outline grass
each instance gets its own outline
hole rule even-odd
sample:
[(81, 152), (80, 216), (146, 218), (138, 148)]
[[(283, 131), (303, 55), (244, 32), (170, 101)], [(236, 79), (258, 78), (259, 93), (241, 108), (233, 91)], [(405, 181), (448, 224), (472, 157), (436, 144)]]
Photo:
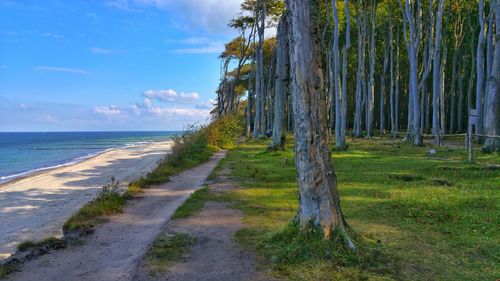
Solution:
[(172, 219), (177, 219), (190, 217), (195, 213), (202, 209), (205, 202), (206, 202), (210, 192), (207, 187), (205, 187), (198, 190), (191, 194), (189, 198), (176, 210), (172, 216)]
[(182, 233), (165, 233), (156, 238), (152, 246), (148, 251), (145, 258), (146, 265), (150, 273), (155, 274), (167, 271), (169, 266), (176, 262), (180, 261), (188, 251), (190, 245), (194, 244), (195, 240), (190, 235)]
[(5, 265), (0, 265), (0, 279), (2, 279), (6, 277), (12, 272), (13, 272), (15, 268), (14, 267), (13, 265), (9, 265), (3, 264)]
[(41, 247), (45, 247), (49, 249), (58, 249), (63, 248), (67, 245), (66, 244), (63, 240), (53, 237), (49, 237), (40, 241), (25, 241), (20, 244), (17, 246), (17, 250), (22, 252), (25, 251), (36, 249)]
[(70, 230), (84, 229), (88, 229), (92, 228), (99, 223), (105, 221), (105, 217), (123, 212), (123, 209), (126, 203), (126, 198), (118, 193), (115, 193), (108, 196), (103, 196), (98, 197), (85, 205), (66, 222), (63, 227), (65, 231)]
[(500, 276), (500, 234), (497, 229), (500, 218), (500, 193), (498, 189), (500, 180), (500, 170), (479, 164), (500, 164), (500, 154), (476, 154), (476, 164), (466, 163), (467, 153), (456, 150), (437, 151), (437, 157), (431, 157), (428, 152), (432, 147), (418, 147), (392, 140), (350, 140), (348, 151), (334, 151), (333, 156), (343, 210), (347, 220), (363, 245), (361, 256), (341, 252), (335, 239), (325, 242), (303, 234), (291, 221), (297, 209), (296, 172), (293, 161), (293, 149), (291, 145), (283, 152), (266, 151), (267, 141), (251, 141), (243, 144), (229, 152), (225, 165), (231, 169), (231, 176), (244, 188), (231, 191), (230, 197), (236, 207), (244, 212), (244, 221), (247, 227), (237, 233), (237, 240), (243, 245), (257, 250), (264, 268), (272, 271), (274, 275), (294, 280), (492, 280)]

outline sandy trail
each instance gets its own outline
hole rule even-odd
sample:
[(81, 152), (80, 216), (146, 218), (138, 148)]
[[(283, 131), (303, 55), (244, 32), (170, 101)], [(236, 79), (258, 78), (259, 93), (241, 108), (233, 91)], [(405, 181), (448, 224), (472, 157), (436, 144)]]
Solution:
[(209, 161), (196, 167), (172, 177), (170, 182), (150, 188), (139, 198), (132, 200), (127, 206), (123, 214), (110, 217), (109, 222), (99, 225), (93, 234), (86, 238), (83, 246), (72, 246), (66, 249), (56, 251), (28, 262), (20, 267), (21, 272), (16, 272), (9, 276), (8, 280), (37, 280), (41, 281), (50, 280), (56, 281), (61, 280), (91, 280), (114, 281), (131, 280), (138, 264), (156, 236), (160, 233), (174, 212), (192, 192), (201, 187), (212, 170), (225, 155), (225, 152), (218, 152)]
[(159, 142), (136, 147), (110, 150), (97, 156), (76, 164), (43, 172), (9, 183), (0, 186), (0, 260), (9, 257), (20, 242), (27, 240), (40, 240), (49, 236), (62, 237), (62, 226), (73, 213), (96, 196), (102, 186), (109, 181), (113, 175), (124, 187), (128, 182), (148, 173), (155, 168), (160, 160), (170, 151), (171, 142)]
[[(242, 220), (243, 214), (225, 203), (208, 201), (199, 212), (187, 218), (172, 220), (167, 224), (164, 230), (165, 233), (185, 233), (195, 238), (195, 243), (191, 246), (188, 254), (184, 256), (184, 260), (174, 264), (165, 272), (150, 274), (146, 259), (138, 265), (133, 281), (278, 281), (258, 270), (255, 253), (247, 249), (244, 249), (234, 241), (236, 232), (244, 227)], [(217, 181), (209, 185), (209, 190), (216, 193), (229, 191), (239, 187), (225, 176), (220, 176)]]

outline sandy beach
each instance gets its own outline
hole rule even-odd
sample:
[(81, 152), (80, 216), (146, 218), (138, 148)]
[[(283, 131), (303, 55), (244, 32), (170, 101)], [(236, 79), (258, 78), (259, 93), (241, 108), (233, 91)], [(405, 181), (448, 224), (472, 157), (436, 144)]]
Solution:
[(62, 225), (72, 214), (96, 196), (103, 185), (114, 176), (124, 188), (129, 182), (142, 176), (153, 170), (161, 159), (170, 151), (171, 142), (157, 142), (134, 147), (114, 149), (79, 163), (35, 174), (0, 185), (0, 260), (6, 258), (15, 251), (17, 245), (21, 242), (28, 240), (40, 240), (49, 236), (62, 237)]

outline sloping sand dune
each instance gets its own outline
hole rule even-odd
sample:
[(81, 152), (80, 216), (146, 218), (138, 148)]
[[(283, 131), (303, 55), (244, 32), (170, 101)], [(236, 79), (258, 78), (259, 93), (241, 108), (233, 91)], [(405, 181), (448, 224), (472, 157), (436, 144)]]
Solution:
[(15, 251), (17, 245), (21, 242), (27, 240), (38, 240), (52, 236), (58, 237), (62, 236), (62, 227), (65, 222), (73, 213), (95, 197), (103, 185), (113, 176), (125, 187), (129, 182), (152, 171), (171, 149), (171, 142), (159, 142), (131, 148), (115, 149), (73, 165), (59, 168), (23, 178), (0, 186), (0, 260), (6, 258)]

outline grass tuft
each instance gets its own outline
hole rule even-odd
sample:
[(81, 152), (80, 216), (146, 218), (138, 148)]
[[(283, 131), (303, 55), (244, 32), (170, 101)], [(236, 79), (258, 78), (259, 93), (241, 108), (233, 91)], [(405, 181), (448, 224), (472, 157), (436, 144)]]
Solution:
[(16, 269), (15, 268), (13, 265), (3, 264), (4, 265), (0, 265), (0, 279), (1, 279), (5, 278)]
[(210, 191), (207, 186), (198, 190), (191, 194), (189, 198), (178, 208), (172, 216), (173, 219), (177, 219), (189, 217), (203, 208), (204, 204), (207, 200)]
[(33, 241), (25, 241), (20, 244), (17, 246), (17, 250), (22, 252), (25, 251), (36, 249), (41, 247), (45, 247), (48, 249), (58, 249), (66, 247), (66, 242), (60, 239), (54, 237), (50, 237), (37, 242)]
[(195, 244), (195, 239), (188, 234), (180, 233), (166, 233), (157, 237), (152, 246), (148, 251), (145, 258), (145, 261), (150, 273), (155, 274), (167, 271), (169, 266), (176, 262), (180, 261), (188, 251), (188, 246)]

